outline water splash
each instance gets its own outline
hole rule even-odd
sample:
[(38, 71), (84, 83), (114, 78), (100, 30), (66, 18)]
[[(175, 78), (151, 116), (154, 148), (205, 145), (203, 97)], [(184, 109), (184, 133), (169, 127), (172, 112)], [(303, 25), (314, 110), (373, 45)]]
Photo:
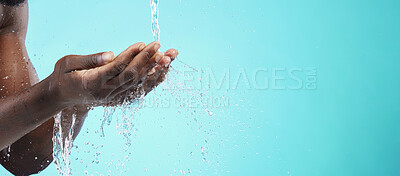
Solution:
[(104, 109), (103, 120), (100, 128), (101, 132), (101, 136), (104, 137), (105, 135), (104, 130), (104, 126), (105, 124), (110, 125), (114, 114), (118, 114), (116, 115), (117, 129), (119, 134), (123, 135), (126, 140), (124, 150), (128, 150), (126, 149), (131, 145), (131, 141), (130, 137), (134, 128), (133, 119), (134, 121), (134, 114), (141, 109), (143, 104), (145, 93), (138, 90), (135, 91), (139, 93), (136, 95), (132, 92), (128, 93), (124, 100), (122, 104), (117, 106), (110, 106), (104, 107)]
[(144, 92), (140, 92), (140, 96), (134, 97), (132, 92), (130, 96), (127, 97), (121, 107), (122, 116), (122, 120), (121, 122), (117, 120), (117, 125), (118, 133), (123, 135), (125, 137), (126, 141), (124, 150), (127, 150), (130, 145), (131, 145), (131, 141), (130, 136), (131, 136), (133, 131), (134, 131), (134, 121), (133, 123), (134, 118), (134, 114), (139, 111), (142, 107), (144, 99), (145, 94)]
[[(139, 92), (139, 96), (135, 95), (131, 92), (124, 100), (122, 104), (118, 106), (119, 111), (118, 115), (121, 114), (121, 119), (117, 118), (117, 125), (118, 133), (123, 135), (126, 140), (126, 144), (125, 149), (131, 145), (131, 140), (130, 138), (132, 130), (134, 127), (133, 120), (133, 116), (141, 107), (142, 109), (145, 93), (143, 92)], [(159, 41), (160, 35), (160, 29), (158, 21), (159, 15), (159, 7), (158, 9), (159, 1), (157, 0), (151, 0), (150, 4), (151, 8), (151, 26), (153, 37), (153, 41)], [(102, 123), (100, 129), (102, 138), (105, 136), (104, 129), (104, 124), (110, 125), (112, 120), (113, 114), (116, 112), (117, 108), (116, 106), (112, 107), (104, 107), (104, 115)]]
[(103, 116), (104, 118), (101, 125), (100, 129), (101, 133), (101, 137), (104, 137), (105, 135), (104, 130), (104, 126), (105, 124), (110, 125), (112, 120), (112, 117), (115, 112), (117, 107), (113, 106), (115, 107), (106, 107), (104, 108), (104, 112)]
[[(105, 125), (109, 126), (114, 118), (116, 121), (116, 128), (119, 135), (123, 136), (125, 144), (122, 148), (122, 152), (126, 153), (126, 156), (122, 159), (118, 159), (118, 161), (112, 161), (109, 165), (114, 164), (115, 167), (121, 174), (127, 171), (126, 163), (130, 161), (130, 156), (132, 153), (129, 149), (131, 148), (133, 132), (137, 131), (134, 124), (135, 117), (135, 113), (139, 111), (143, 106), (143, 104), (145, 93), (135, 89), (135, 91), (128, 93), (124, 100), (122, 104), (115, 106), (108, 106), (104, 107), (104, 112), (102, 121), (100, 129), (101, 133), (100, 134), (101, 137), (105, 137), (104, 129)], [(138, 92), (135, 94), (132, 92)]]
[(72, 116), (72, 119), (71, 126), (68, 132), (68, 136), (63, 136), (66, 135), (63, 131), (62, 125), (62, 115), (60, 111), (54, 118), (55, 120), (53, 132), (53, 158), (60, 175), (67, 176), (71, 175), (72, 173), (70, 166), (70, 159), (69, 159), (73, 145), (73, 140), (74, 128), (76, 119), (76, 115), (75, 112)]
[[(154, 90), (153, 93), (158, 99), (169, 98), (180, 101), (173, 103), (177, 107), (177, 115), (183, 120), (187, 120), (188, 124), (193, 131), (197, 131), (196, 135), (199, 141), (204, 141), (204, 145), (202, 142), (194, 145), (195, 149), (194, 153), (199, 154), (198, 160), (208, 164), (213, 165), (212, 158), (209, 158), (209, 146), (208, 141), (211, 141), (215, 135), (213, 123), (216, 119), (212, 119), (218, 112), (210, 101), (206, 101), (217, 95), (209, 94), (208, 90), (198, 89), (203, 83), (203, 79), (204, 71), (196, 68), (176, 58), (177, 63), (176, 67), (172, 67), (164, 83), (159, 86), (158, 90)], [(120, 171), (120, 175), (126, 171), (126, 163), (130, 160), (131, 150), (135, 146), (133, 142), (137, 130), (134, 123), (136, 113), (142, 108), (148, 107), (144, 98), (145, 93), (141, 92), (135, 95), (132, 93), (127, 95), (125, 99), (121, 105), (104, 107), (104, 113), (102, 119), (100, 129), (100, 136), (105, 138), (104, 125), (111, 125), (112, 120), (116, 121), (117, 132), (125, 138), (125, 145), (121, 152), (126, 153), (125, 157), (115, 161), (107, 159), (109, 168), (111, 164), (117, 169), (112, 172)], [(158, 41), (160, 37), (159, 17), (158, 0), (151, 0), (151, 28), (154, 41)], [(102, 152), (96, 151), (94, 162), (98, 165), (100, 158), (97, 158)], [(152, 108), (162, 106), (160, 101), (153, 104)], [(190, 169), (180, 171), (182, 174), (191, 173)], [(194, 75), (200, 76), (200, 79), (195, 79), (189, 78)], [(85, 173), (87, 174), (90, 172), (86, 170)], [(186, 75), (186, 73), (191, 73), (191, 75)], [(93, 149), (97, 150), (97, 146)]]
[(10, 159), (11, 145), (10, 145), (7, 147), (8, 148), (1, 151), (3, 156), (4, 161), (9, 161)]
[(160, 30), (158, 21), (159, 15), (159, 10), (158, 6), (159, 2), (158, 0), (151, 0), (151, 14), (152, 20), (151, 18), (152, 25), (151, 25), (153, 37), (153, 41), (159, 41), (160, 35)]

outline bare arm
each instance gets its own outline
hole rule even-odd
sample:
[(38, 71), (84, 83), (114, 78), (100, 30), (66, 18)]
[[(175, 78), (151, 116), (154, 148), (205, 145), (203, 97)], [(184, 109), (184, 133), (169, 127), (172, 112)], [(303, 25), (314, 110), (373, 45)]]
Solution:
[(156, 52), (160, 46), (158, 42), (154, 42), (145, 48), (143, 43), (138, 43), (133, 45), (123, 52), (113, 61), (113, 55), (111, 52), (84, 56), (71, 55), (63, 58), (58, 61), (52, 74), (44, 80), (20, 93), (9, 96), (0, 101), (0, 148), (4, 148), (34, 129), (47, 120), (52, 116), (65, 108), (73, 106), (77, 104), (89, 104), (94, 106), (111, 101), (116, 94), (115, 90), (118, 90), (128, 82), (131, 82), (137, 85), (142, 78), (151, 68), (147, 62)]
[(0, 113), (1, 113), (0, 120), (0, 148), (2, 149), (11, 144), (26, 134), (33, 130), (53, 116), (55, 114), (67, 107), (64, 103), (63, 105), (60, 100), (58, 100), (56, 95), (53, 90), (49, 89), (50, 85), (50, 81), (48, 78), (18, 94), (13, 95), (1, 100)]
[[(48, 165), (41, 165), (39, 161), (33, 160), (33, 158), (51, 160), (51, 139), (53, 122), (51, 117), (62, 110), (63, 122), (68, 121), (74, 112), (83, 118), (77, 120), (83, 121), (88, 111), (86, 107), (107, 104), (118, 104), (127, 92), (136, 91), (140, 82), (144, 82), (145, 93), (149, 91), (161, 82), (168, 70), (167, 66), (172, 58), (176, 57), (177, 52), (167, 52), (164, 57), (162, 53), (156, 53), (160, 46), (158, 42), (154, 42), (145, 47), (144, 43), (138, 43), (130, 47), (113, 60), (113, 53), (100, 53), (92, 55), (82, 56), (72, 55), (64, 57), (57, 62), (54, 72), (48, 77), (39, 83), (33, 67), (28, 58), (25, 46), (25, 38), (28, 18), (27, 3), (16, 7), (7, 7), (0, 5), (0, 12), (11, 18), (0, 19), (0, 131), (0, 150), (12, 144), (12, 156), (15, 158), (9, 161), (1, 160), (3, 166), (14, 173), (37, 173)], [(80, 129), (75, 129), (75, 138)], [(34, 168), (36, 163), (40, 168)], [(6, 85), (7, 90), (1, 88)]]
[[(6, 118), (9, 108), (18, 108), (18, 106), (14, 106), (10, 102), (18, 103), (16, 93), (19, 93), (21, 97), (25, 96), (27, 98), (30, 94), (21, 91), (29, 88), (29, 91), (37, 92), (38, 85), (34, 88), (30, 86), (37, 83), (38, 79), (35, 71), (27, 56), (25, 45), (25, 37), (27, 28), (28, 12), (28, 5), (26, 3), (19, 6), (10, 6), (0, 5), (0, 12), (1, 16), (0, 23), (0, 78), (0, 134), (5, 134), (1, 136), (4, 136), (13, 131), (3, 132), (4, 128), (9, 127), (8, 123), (3, 122)], [(18, 136), (17, 139), (21, 137), (19, 133), (10, 136), (10, 138), (4, 139), (0, 136), (0, 149), (4, 148), (3, 143), (9, 143), (10, 140), (15, 142), (15, 135)], [(35, 96), (40, 96), (45, 94), (43, 91)], [(31, 99), (35, 99), (35, 97), (29, 97)], [(30, 103), (25, 100), (25, 104)], [(18, 81), (18, 85), (14, 84)], [(16, 110), (11, 112), (17, 112)], [(36, 127), (36, 124), (32, 125)]]
[[(39, 79), (26, 51), (25, 42), (25, 37), (27, 25), (28, 13), (27, 3), (16, 6), (8, 6), (0, 5), (0, 95), (0, 103), (7, 102), (6, 98), (10, 96), (14, 97), (18, 94), (22, 94), (27, 89), (31, 89), (32, 86), (38, 83)], [(36, 173), (47, 167), (52, 162), (52, 135), (54, 119), (50, 117), (49, 119), (36, 128), (14, 142), (5, 149), (0, 152), (0, 164), (14, 174), (19, 175)], [(67, 108), (62, 111), (63, 123), (64, 129), (70, 128), (70, 123), (72, 114), (76, 114), (76, 121), (74, 139), (79, 132), (82, 126), (88, 111), (87, 106), (81, 105), (76, 106)], [(9, 140), (15, 140), (10, 137)]]

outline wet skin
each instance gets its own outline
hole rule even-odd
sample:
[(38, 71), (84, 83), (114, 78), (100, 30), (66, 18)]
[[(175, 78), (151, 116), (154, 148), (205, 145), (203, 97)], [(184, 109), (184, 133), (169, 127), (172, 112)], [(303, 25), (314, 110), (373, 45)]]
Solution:
[(25, 45), (28, 17), (28, 3), (24, 3), (13, 7), (0, 4), (0, 28), (0, 151), (0, 162), (7, 170), (16, 175), (27, 175), (37, 173), (47, 167), (52, 161), (52, 138), (54, 121), (53, 116), (61, 111), (63, 129), (70, 129), (72, 113), (77, 115), (74, 138), (77, 136), (82, 126), (90, 107), (103, 105), (114, 106), (121, 104), (128, 94), (138, 95), (142, 93), (147, 94), (165, 79), (170, 63), (179, 54), (175, 49), (171, 49), (164, 53), (159, 52), (160, 43), (154, 42), (147, 45), (143, 43), (137, 43), (129, 47), (115, 58), (113, 52), (106, 52), (89, 55), (69, 55), (58, 60), (51, 75), (39, 82), (36, 72), (28, 57)]

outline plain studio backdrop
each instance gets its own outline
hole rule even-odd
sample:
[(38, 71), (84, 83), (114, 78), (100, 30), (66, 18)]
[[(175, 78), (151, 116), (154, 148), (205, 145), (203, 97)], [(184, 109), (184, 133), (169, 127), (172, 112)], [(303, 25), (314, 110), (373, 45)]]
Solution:
[[(400, 175), (400, 134), (398, 126), (400, 122), (400, 32), (400, 1), (396, 0), (340, 0), (332, 1), (310, 0), (230, 0), (159, 0), (162, 51), (172, 47), (181, 51), (178, 60), (173, 63), (169, 80), (146, 97), (143, 109), (126, 119), (131, 121), (126, 128), (130, 131), (130, 146), (126, 148), (123, 126), (116, 127), (123, 122), (122, 113), (117, 112), (112, 119), (111, 124), (104, 127), (105, 137), (101, 136), (100, 126), (103, 120), (103, 108), (95, 108), (89, 115), (76, 141), (70, 158), (73, 175), (183, 175), (333, 175)], [(88, 54), (111, 50), (117, 54), (132, 44), (141, 41), (148, 43), (152, 41), (150, 4), (148, 0), (95, 1), (67, 0), (31, 0), (30, 5), (30, 18), (26, 44), (31, 59), (41, 79), (47, 77), (52, 71), (57, 60), (68, 54)], [(39, 175), (57, 175), (56, 167), (53, 163)], [(0, 175), (11, 175), (4, 168), (0, 168)]]

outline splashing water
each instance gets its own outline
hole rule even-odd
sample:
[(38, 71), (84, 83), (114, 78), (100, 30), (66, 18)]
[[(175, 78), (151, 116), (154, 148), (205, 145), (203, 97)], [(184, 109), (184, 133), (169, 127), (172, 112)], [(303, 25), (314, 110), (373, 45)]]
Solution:
[(104, 108), (104, 112), (103, 116), (104, 118), (101, 125), (100, 129), (101, 135), (101, 137), (104, 137), (105, 135), (104, 130), (104, 126), (105, 124), (110, 125), (112, 120), (112, 117), (115, 111), (116, 111), (116, 107), (115, 106), (113, 107), (106, 107)]
[[(108, 107), (104, 107), (104, 111), (102, 123), (100, 127), (100, 136), (105, 138), (104, 128), (105, 124), (110, 125), (114, 114), (117, 114), (118, 117), (116, 118), (117, 124), (117, 129), (119, 134), (124, 136), (125, 140), (125, 145), (124, 150), (127, 151), (131, 144), (131, 139), (132, 132), (134, 129), (133, 119), (134, 121), (134, 115), (138, 110), (142, 108), (145, 94), (144, 92), (140, 92), (138, 96), (134, 96), (132, 92), (127, 96), (122, 104), (118, 106)], [(160, 30), (158, 21), (159, 13), (158, 4), (159, 6), (159, 0), (151, 0), (150, 4), (151, 8), (151, 28), (153, 37), (153, 41), (159, 41), (160, 35)], [(125, 159), (129, 158), (129, 155), (125, 158)], [(121, 164), (124, 165), (124, 163)]]
[[(123, 118), (121, 119), (117, 117), (116, 119), (117, 123), (117, 129), (119, 134), (123, 135), (126, 140), (125, 145), (125, 151), (131, 145), (131, 141), (130, 137), (134, 126), (133, 122), (134, 118), (134, 114), (140, 109), (141, 109), (143, 104), (145, 93), (139, 91), (139, 95), (134, 95), (133, 92), (129, 93), (125, 98), (122, 104), (117, 106), (105, 107), (104, 106), (104, 111), (102, 123), (100, 129), (102, 138), (103, 137), (105, 136), (104, 130), (104, 126), (105, 124), (110, 125), (114, 114), (120, 115)], [(135, 91), (138, 92), (138, 90)]]
[(153, 41), (159, 41), (160, 35), (160, 30), (158, 20), (159, 14), (159, 10), (158, 6), (159, 2), (158, 0), (151, 0), (151, 14), (152, 20), (151, 18), (152, 25), (151, 25), (153, 37)]
[(76, 115), (75, 112), (72, 116), (71, 128), (70, 128), (67, 136), (63, 133), (62, 124), (61, 112), (54, 117), (55, 120), (53, 132), (53, 155), (54, 161), (58, 170), (60, 174), (64, 176), (68, 176), (72, 174), (70, 166), (70, 161), (69, 157), (71, 153), (71, 150), (73, 146), (73, 140), (74, 128), (76, 119)]
[[(198, 117), (212, 117), (216, 114), (213, 106), (207, 100), (214, 96), (203, 90), (195, 89), (186, 83), (191, 79), (185, 73), (190, 73), (196, 75), (200, 75), (200, 79), (192, 80), (194, 88), (203, 82), (203, 75), (202, 71), (181, 61), (176, 58), (178, 64), (176, 68), (170, 67), (170, 74), (162, 85), (160, 85), (161, 92), (153, 93), (161, 99), (164, 97), (173, 97), (179, 101), (174, 104), (178, 107), (177, 112), (180, 118), (185, 119), (194, 124), (199, 136), (206, 142), (197, 149), (203, 162), (208, 163), (212, 163), (208, 158), (208, 144), (207, 140), (211, 140), (215, 134), (214, 134), (210, 119), (204, 118), (202, 119)], [(132, 138), (136, 129), (134, 123), (134, 116), (138, 110), (147, 106), (144, 98), (145, 92), (140, 92), (134, 96), (133, 93), (128, 94), (122, 104), (117, 106), (110, 106), (104, 107), (104, 111), (100, 128), (100, 136), (105, 138), (104, 125), (111, 125), (112, 120), (116, 120), (116, 124), (117, 132), (125, 138), (125, 145), (122, 151), (127, 153), (123, 160), (113, 161), (109, 163), (115, 165), (116, 169), (122, 174), (125, 169), (125, 163), (129, 161), (129, 156), (132, 153), (127, 149), (131, 148)], [(61, 175), (71, 175), (70, 161), (69, 157), (71, 153), (72, 144), (73, 128), (76, 116), (73, 116), (73, 123), (67, 137), (62, 136), (61, 114), (58, 114), (55, 119), (53, 143), (54, 147), (53, 152), (53, 156), (58, 169)], [(159, 0), (151, 0), (150, 4), (151, 8), (151, 28), (153, 36), (153, 41), (159, 41), (160, 37), (160, 30), (158, 21), (159, 15)], [(193, 100), (200, 103), (193, 106), (189, 100)], [(97, 157), (101, 152), (96, 152)], [(159, 106), (156, 101), (155, 106)], [(88, 170), (84, 172), (88, 175)], [(187, 173), (191, 172), (189, 168)], [(96, 157), (96, 164), (98, 160)]]
[(7, 150), (4, 150), (2, 151), (3, 157), (2, 159), (4, 159), (4, 161), (9, 161), (10, 159), (11, 146), (10, 144), (7, 148)]
[[(131, 134), (131, 130), (134, 128), (133, 119), (133, 115), (142, 107), (145, 93), (141, 93), (139, 97), (132, 97), (132, 94), (128, 96), (124, 101), (122, 105), (119, 106), (120, 113), (116, 114), (122, 114), (122, 121), (121, 123), (117, 117), (117, 125), (118, 133), (123, 135), (126, 139), (126, 147), (130, 146), (131, 142), (130, 138)], [(150, 4), (151, 8), (151, 28), (153, 36), (153, 41), (159, 41), (160, 35), (160, 29), (158, 21), (159, 13), (159, 7), (158, 9), (159, 1), (157, 0), (151, 0)], [(112, 120), (113, 115), (116, 111), (118, 107), (105, 107), (103, 116), (104, 116), (100, 129), (102, 138), (105, 136), (104, 129), (104, 124), (110, 125)]]

